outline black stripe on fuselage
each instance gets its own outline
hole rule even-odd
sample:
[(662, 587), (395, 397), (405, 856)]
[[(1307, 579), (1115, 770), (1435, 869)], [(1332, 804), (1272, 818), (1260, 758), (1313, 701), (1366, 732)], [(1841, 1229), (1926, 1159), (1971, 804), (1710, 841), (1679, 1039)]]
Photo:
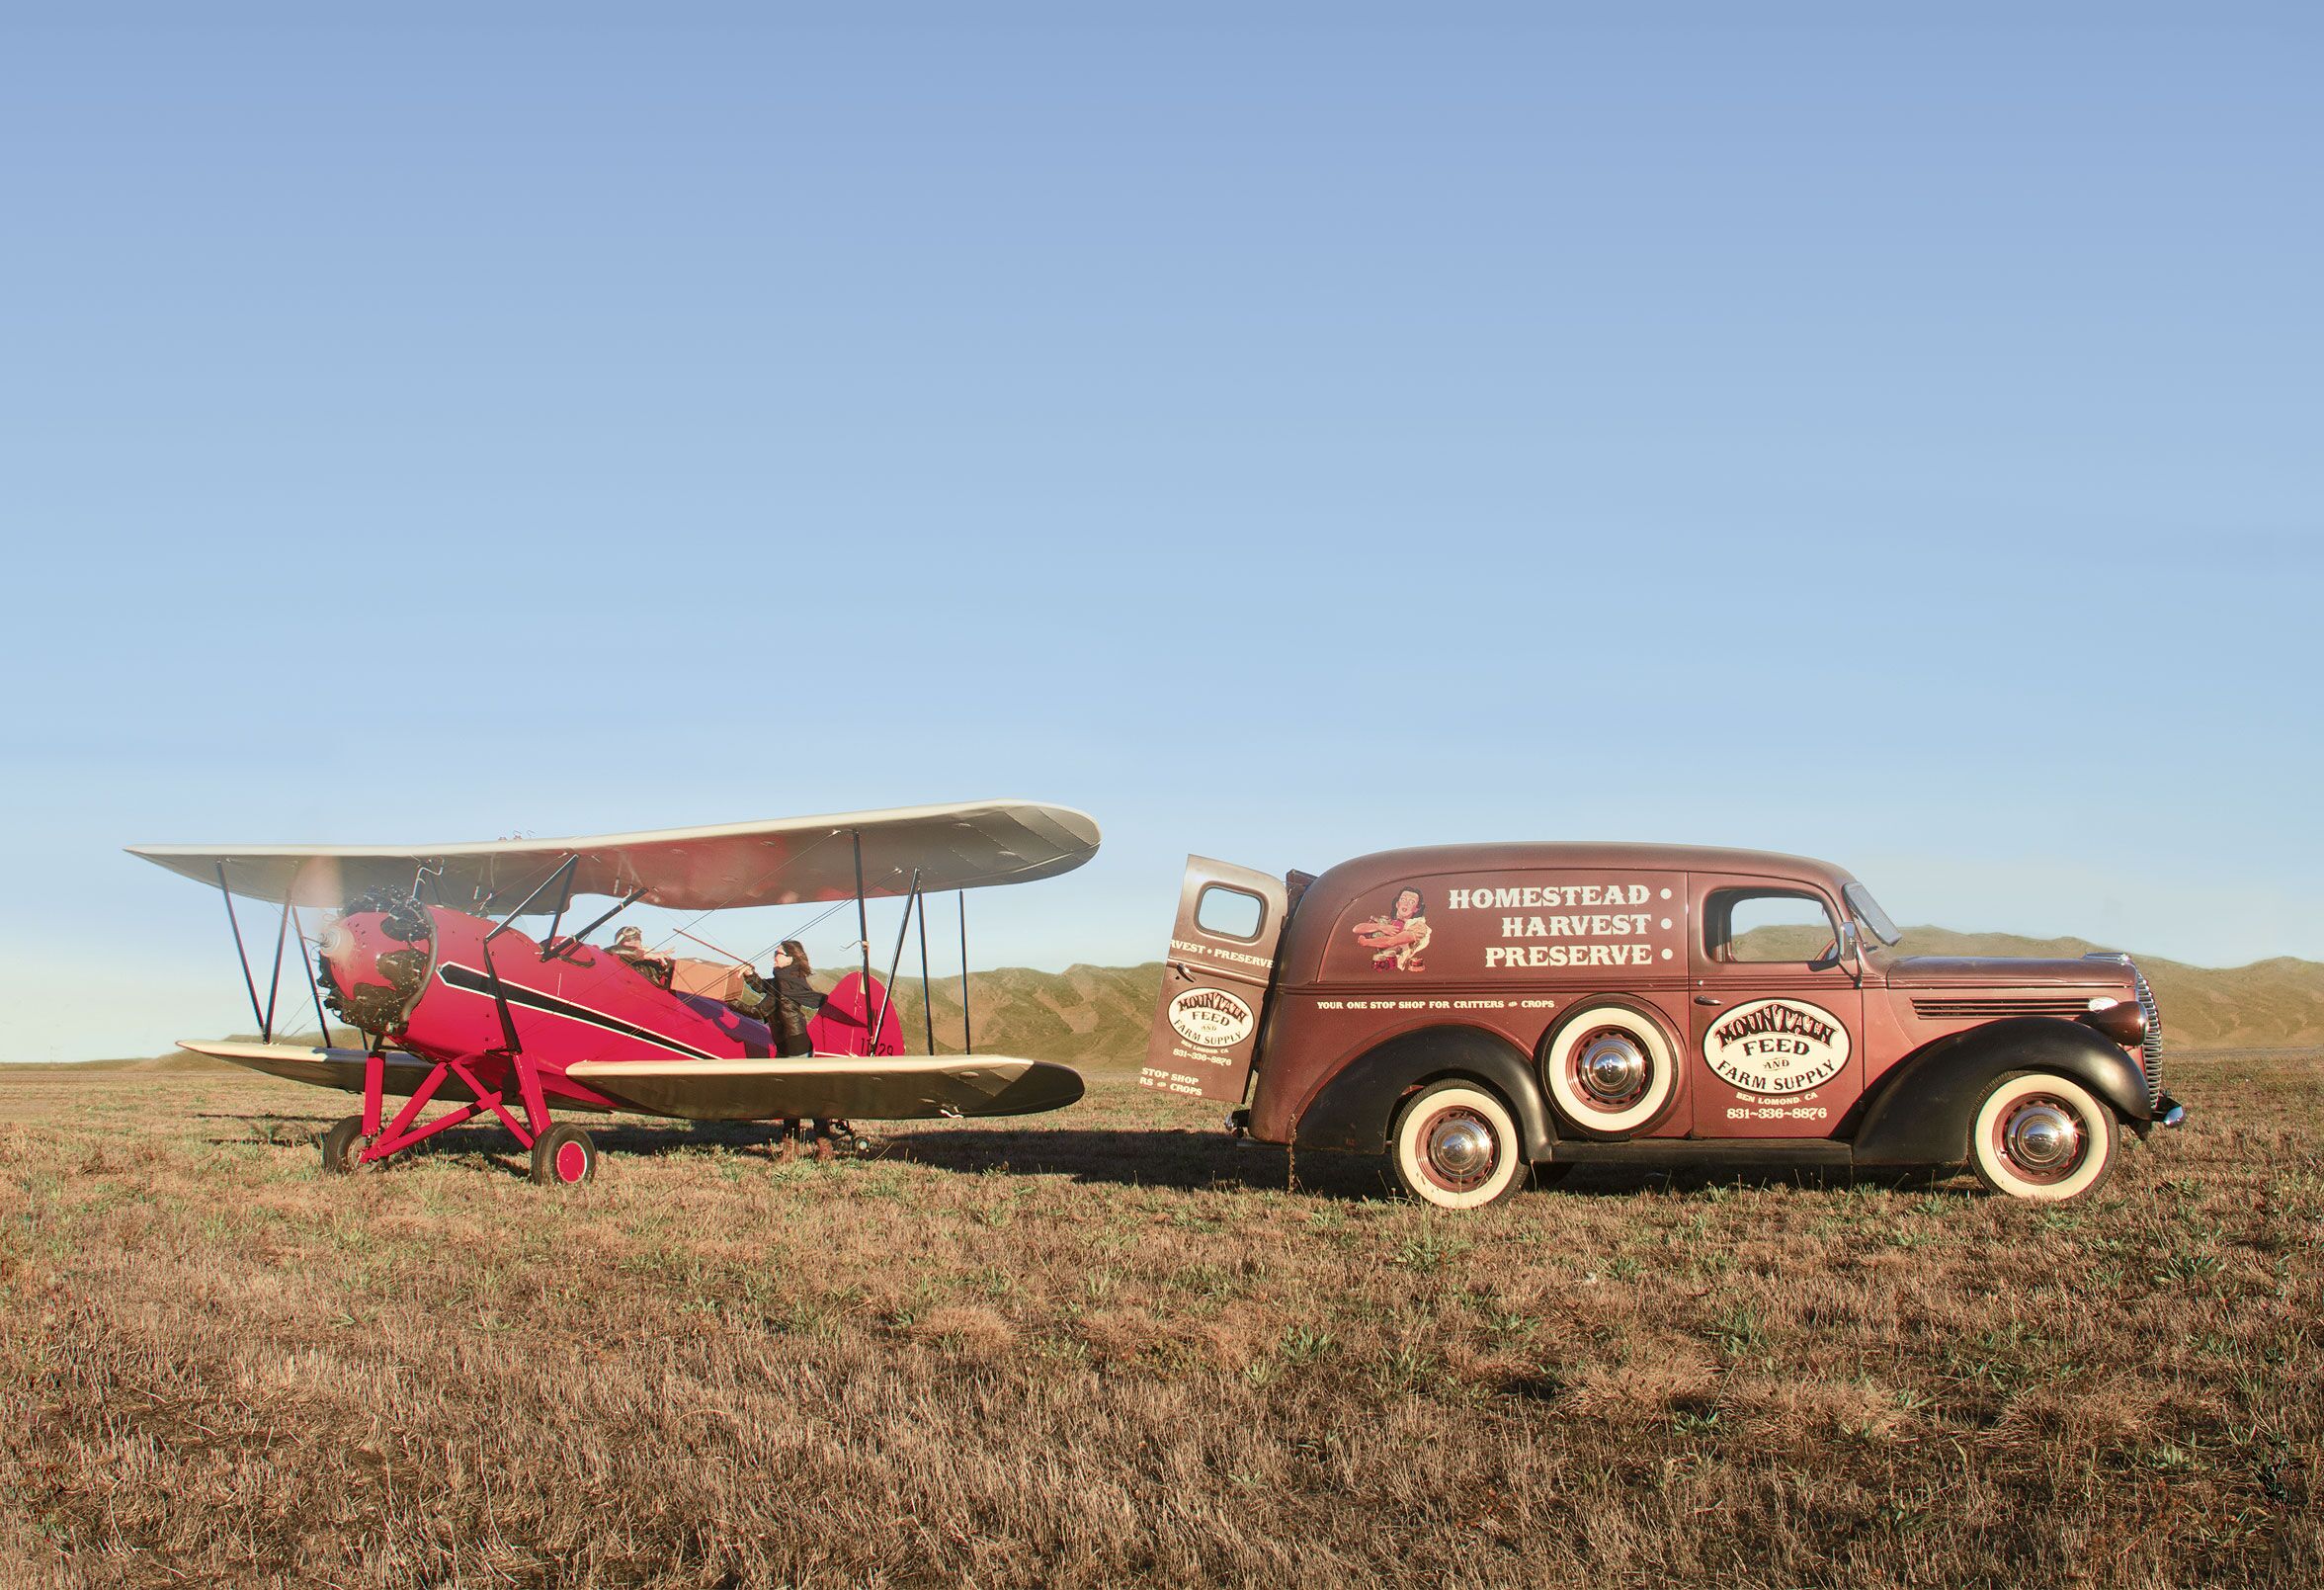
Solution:
[[(584, 1023), (605, 1031), (652, 1045), (686, 1056), (708, 1060), (733, 1057), (712, 1054), (652, 1031), (550, 994), (504, 981), (501, 985), (510, 1004)], [(493, 982), (483, 971), (448, 962), (439, 963), (437, 975), (449, 986), (489, 998), (493, 995)]]

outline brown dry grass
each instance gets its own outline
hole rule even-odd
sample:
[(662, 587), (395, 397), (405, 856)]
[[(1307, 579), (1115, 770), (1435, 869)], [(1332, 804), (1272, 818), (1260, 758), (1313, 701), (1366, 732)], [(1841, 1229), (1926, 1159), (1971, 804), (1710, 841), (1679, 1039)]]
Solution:
[(2133, 1153), (2099, 1202), (2056, 1211), (1990, 1201), (1958, 1183), (1905, 1190), (1590, 1178), (1464, 1219), (1386, 1200), (1370, 1166), (1303, 1157), (1291, 1192), (1281, 1153), (1228, 1146), (1201, 1111), (1100, 1076), (1089, 1105), (1040, 1121), (895, 1130), (874, 1161), (778, 1166), (750, 1132), (638, 1123), (607, 1132), (607, 1175), (575, 1197), (533, 1188), (497, 1137), (467, 1132), (388, 1175), (324, 1182), (310, 1141), (341, 1101), (257, 1077), (0, 1072), (0, 1584), (1115, 1584), (1760, 1585), (2314, 1584), (2322, 1576), (2324, 1085), (2314, 1053), (2189, 1056), (2173, 1072), (2194, 1124)]

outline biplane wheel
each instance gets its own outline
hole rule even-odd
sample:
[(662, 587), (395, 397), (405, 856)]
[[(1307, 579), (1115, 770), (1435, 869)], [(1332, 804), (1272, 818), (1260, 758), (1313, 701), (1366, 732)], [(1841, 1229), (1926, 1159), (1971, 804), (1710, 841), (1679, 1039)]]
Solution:
[(374, 1168), (361, 1160), (361, 1156), (368, 1143), (363, 1130), (363, 1119), (359, 1116), (351, 1116), (338, 1121), (322, 1137), (320, 1145), (323, 1169), (326, 1174), (354, 1174)]
[(532, 1151), (532, 1179), (537, 1183), (566, 1186), (582, 1185), (593, 1179), (598, 1163), (598, 1152), (588, 1133), (580, 1128), (569, 1125), (554, 1125), (537, 1139)]

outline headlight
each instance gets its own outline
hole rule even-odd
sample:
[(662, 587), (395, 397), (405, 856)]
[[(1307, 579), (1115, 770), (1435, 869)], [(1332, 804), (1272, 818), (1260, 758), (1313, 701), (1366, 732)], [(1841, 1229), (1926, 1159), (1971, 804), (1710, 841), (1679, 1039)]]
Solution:
[(2125, 1047), (2138, 1047), (2143, 1044), (2147, 1031), (2146, 1017), (2141, 1005), (2130, 1001), (2106, 1001), (2092, 1000), (2092, 1008), (2083, 1020), (2114, 1042)]

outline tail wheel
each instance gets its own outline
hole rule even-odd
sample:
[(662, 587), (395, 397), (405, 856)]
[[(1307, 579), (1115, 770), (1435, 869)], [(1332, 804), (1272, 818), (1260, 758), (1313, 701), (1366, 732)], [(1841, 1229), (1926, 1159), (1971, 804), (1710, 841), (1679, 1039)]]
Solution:
[(555, 1125), (540, 1135), (533, 1146), (531, 1176), (535, 1182), (548, 1185), (577, 1186), (593, 1180), (598, 1164), (598, 1151), (587, 1132), (571, 1125)]
[(1466, 1210), (1484, 1207), (1506, 1198), (1523, 1184), (1524, 1157), (1518, 1127), (1508, 1107), (1492, 1092), (1467, 1081), (1447, 1079), (1420, 1090), (1402, 1107), (1391, 1135), (1390, 1158), (1398, 1184), (1413, 1198), (1444, 1209)]
[(1558, 1031), (1543, 1059), (1544, 1078), (1560, 1113), (1574, 1126), (1597, 1134), (1622, 1134), (1648, 1125), (1663, 1113), (1676, 1090), (1677, 1070), (1672, 1046), (1656, 1021), (1627, 1007), (1608, 1005), (1578, 1012)]
[(371, 1170), (374, 1167), (362, 1161), (361, 1156), (368, 1144), (361, 1116), (351, 1116), (336, 1123), (322, 1137), (320, 1147), (323, 1171), (327, 1174), (344, 1175)]
[(2114, 1112), (2079, 1083), (2057, 1074), (2032, 1072), (2007, 1075), (1990, 1087), (1979, 1106), (1970, 1134), (1968, 1159), (1977, 1177), (1990, 1191), (2028, 1200), (2060, 1201), (2079, 1197), (2101, 1186), (2113, 1168), (2119, 1136)]

